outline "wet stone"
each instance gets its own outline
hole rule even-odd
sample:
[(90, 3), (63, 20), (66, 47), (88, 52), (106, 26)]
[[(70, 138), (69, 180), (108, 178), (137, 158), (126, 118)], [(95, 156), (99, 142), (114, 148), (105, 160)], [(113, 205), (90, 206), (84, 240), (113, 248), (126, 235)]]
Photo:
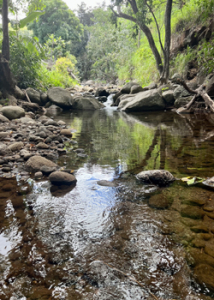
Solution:
[(200, 248), (204, 248), (206, 244), (207, 243), (203, 240), (199, 239), (193, 239), (195, 240), (191, 240), (193, 241), (191, 242), (193, 246), (193, 247)]
[(207, 244), (205, 247), (204, 252), (205, 250), (205, 253), (213, 257), (214, 259), (214, 245), (212, 244)]
[(11, 171), (11, 167), (3, 167), (2, 170), (4, 172), (10, 172)]
[(204, 283), (209, 290), (214, 291), (214, 268), (208, 265), (204, 264), (199, 264), (201, 265), (196, 266), (194, 270), (194, 275), (196, 279), (196, 280), (199, 284), (204, 285)]
[(182, 205), (181, 210), (181, 216), (184, 217), (188, 217), (194, 219), (200, 219), (202, 218), (204, 214), (202, 210), (199, 207), (195, 206), (186, 205)]
[(40, 180), (43, 176), (43, 173), (41, 172), (36, 172), (34, 176), (34, 177), (36, 180)]
[(158, 195), (154, 195), (150, 197), (149, 202), (149, 206), (153, 207), (154, 208), (161, 209), (165, 209), (169, 207), (171, 203), (170, 202), (168, 198), (161, 194), (156, 194)]
[(97, 184), (101, 186), (112, 187), (116, 187), (117, 185), (113, 182), (112, 182), (105, 180), (99, 180), (101, 181), (97, 181)]
[(199, 225), (191, 227), (191, 230), (196, 233), (208, 233), (209, 231), (209, 230), (206, 225), (200, 224), (202, 225)]
[(206, 241), (210, 240), (212, 238), (212, 234), (204, 233), (200, 233), (196, 235), (199, 237), (197, 238), (205, 240)]

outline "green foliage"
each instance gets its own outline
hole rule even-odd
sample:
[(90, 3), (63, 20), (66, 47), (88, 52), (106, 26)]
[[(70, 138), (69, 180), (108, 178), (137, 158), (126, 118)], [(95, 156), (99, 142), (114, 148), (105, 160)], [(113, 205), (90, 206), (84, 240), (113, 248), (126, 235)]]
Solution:
[(77, 82), (71, 78), (68, 74), (66, 74), (59, 72), (54, 68), (51, 71), (47, 69), (48, 68), (44, 65), (42, 65), (38, 71), (38, 81), (37, 88), (41, 90), (46, 90), (51, 87), (53, 87), (55, 86), (64, 88), (73, 86), (77, 84)]
[(40, 67), (41, 59), (45, 59), (45, 54), (42, 47), (39, 43), (37, 38), (33, 38), (24, 36), (17, 36), (11, 33), (10, 40), (10, 50), (11, 54), (10, 65), (12, 72), (16, 80), (18, 85), (22, 88), (26, 88), (30, 86), (35, 87), (37, 84), (37, 72)]
[(60, 37), (67, 42), (66, 46), (66, 50), (75, 55), (75, 49), (74, 45), (81, 37), (83, 32), (83, 28), (79, 20), (75, 15), (62, 0), (46, 0), (45, 5), (46, 3), (45, 14), (39, 17), (37, 22), (32, 23), (34, 24), (29, 25), (29, 29), (33, 30), (35, 36), (37, 36), (43, 45), (49, 38), (51, 34), (54, 34), (55, 38), (59, 38)]
[(53, 59), (55, 60), (60, 57), (62, 57), (66, 55), (66, 41), (64, 40), (60, 37), (55, 37), (54, 34), (50, 34), (52, 35), (49, 35), (49, 38), (46, 42), (44, 46), (45, 47), (46, 55), (49, 59)]

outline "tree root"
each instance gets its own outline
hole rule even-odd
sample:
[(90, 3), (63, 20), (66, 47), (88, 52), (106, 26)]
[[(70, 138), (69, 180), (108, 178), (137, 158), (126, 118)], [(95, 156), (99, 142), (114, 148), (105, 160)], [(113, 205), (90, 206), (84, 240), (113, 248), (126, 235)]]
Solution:
[[(209, 112), (214, 113), (214, 102), (206, 92), (205, 89), (206, 86), (203, 83), (198, 89), (194, 90), (193, 90), (187, 86), (186, 82), (182, 79), (178, 78), (174, 79), (173, 78), (172, 82), (175, 83), (182, 85), (189, 93), (194, 95), (193, 97), (188, 104), (176, 110), (176, 112), (180, 114), (185, 113), (193, 113), (198, 111), (198, 108), (200, 112), (209, 113)], [(203, 102), (197, 102), (201, 100), (205, 101)], [(200, 110), (199, 108), (200, 106)]]

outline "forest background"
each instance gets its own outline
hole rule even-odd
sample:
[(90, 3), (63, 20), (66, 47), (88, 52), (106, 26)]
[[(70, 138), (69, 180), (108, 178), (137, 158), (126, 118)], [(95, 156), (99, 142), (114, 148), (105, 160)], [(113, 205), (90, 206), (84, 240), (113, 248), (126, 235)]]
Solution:
[[(110, 7), (103, 4), (95, 8), (89, 8), (82, 2), (75, 13), (61, 0), (39, 0), (33, 1), (17, 0), (9, 2), (10, 11), (9, 30), (10, 52), (10, 68), (19, 88), (33, 87), (41, 91), (46, 90), (52, 86), (69, 87), (85, 80), (93, 79), (101, 83), (122, 83), (135, 80), (143, 86), (160, 79), (153, 53), (145, 35), (136, 23), (122, 18), (117, 18)], [(180, 0), (173, 1), (171, 18), (172, 38), (191, 27), (208, 23), (213, 16), (214, 0)], [(188, 47), (170, 55), (170, 76), (177, 72), (184, 75), (188, 65), (192, 60), (205, 73), (213, 72), (214, 65), (214, 40), (212, 37), (208, 42), (203, 38), (197, 47)], [(138, 5), (149, 4), (152, 10), (145, 9), (142, 16), (152, 33), (157, 49), (161, 52), (160, 39), (165, 40), (164, 20), (166, 1), (154, 0), (138, 0)], [(120, 2), (124, 14), (130, 14), (130, 7)], [(20, 11), (25, 11), (27, 18), (21, 21), (18, 17)], [(0, 44), (2, 44), (3, 34), (0, 30)], [(161, 34), (158, 34), (157, 23)], [(0, 8), (2, 1), (0, 0)]]

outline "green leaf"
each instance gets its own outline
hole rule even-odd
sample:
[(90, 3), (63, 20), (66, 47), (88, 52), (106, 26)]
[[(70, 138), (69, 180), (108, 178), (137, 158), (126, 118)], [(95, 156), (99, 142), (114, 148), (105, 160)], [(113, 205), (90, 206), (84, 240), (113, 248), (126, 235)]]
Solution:
[(24, 27), (29, 23), (33, 21), (38, 17), (44, 14), (45, 14), (45, 12), (39, 11), (34, 11), (25, 18), (21, 20), (20, 21), (20, 28), (23, 28)]
[(193, 185), (195, 183), (196, 177), (193, 177), (193, 178), (188, 181), (187, 180), (187, 185)]

